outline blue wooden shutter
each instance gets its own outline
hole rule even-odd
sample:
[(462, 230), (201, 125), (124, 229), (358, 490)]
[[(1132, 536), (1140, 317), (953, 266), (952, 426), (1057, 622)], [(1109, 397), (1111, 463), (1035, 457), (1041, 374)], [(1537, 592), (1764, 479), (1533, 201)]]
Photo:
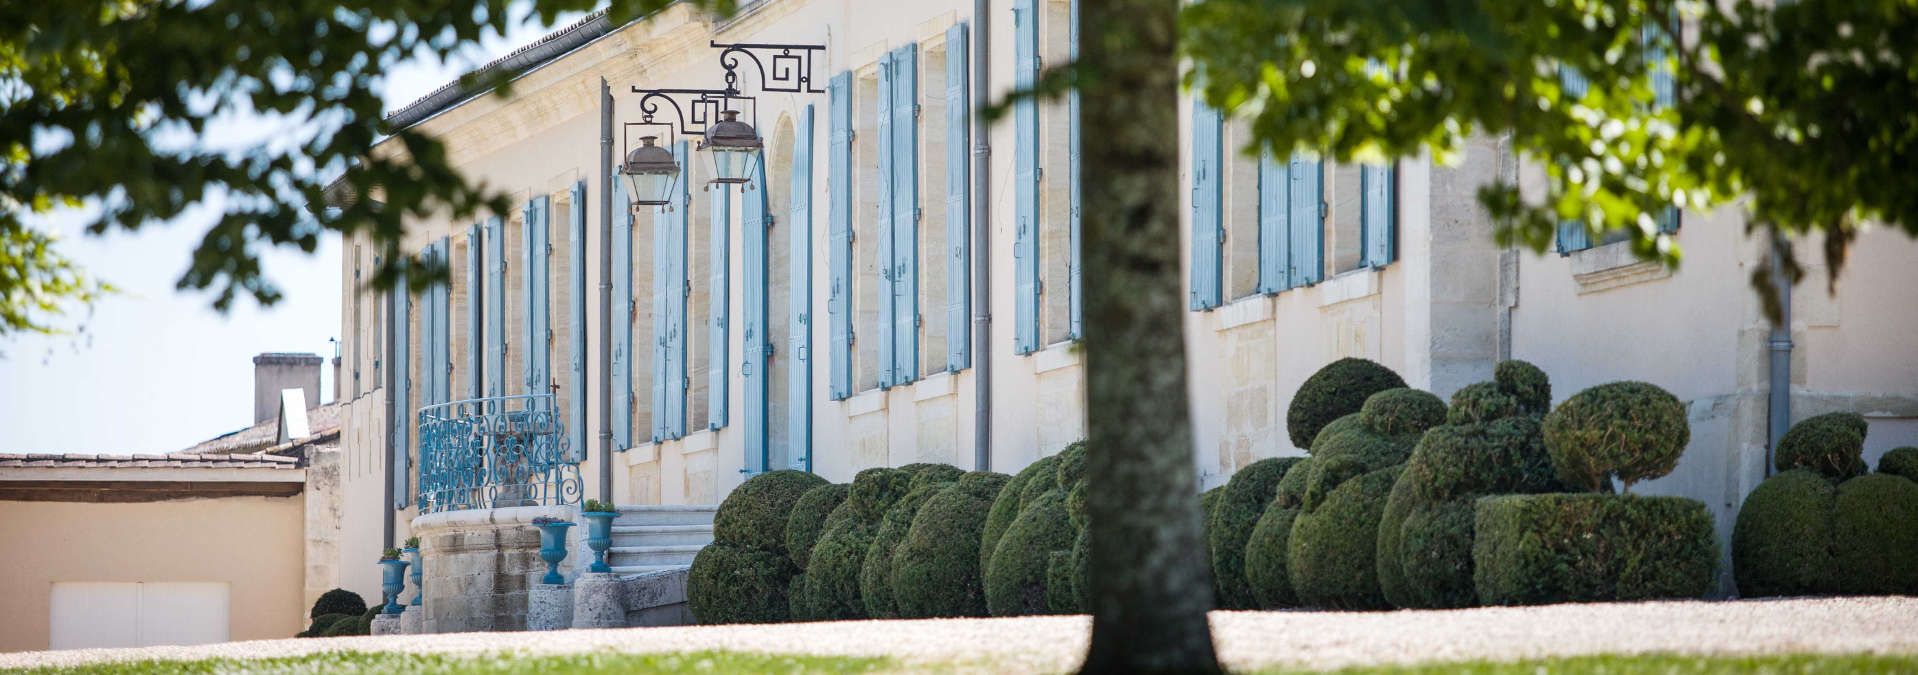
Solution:
[[(1015, 102), (1013, 112), (1015, 125), (1014, 210), (1015, 237), (1014, 242), (1014, 337), (1016, 354), (1030, 354), (1039, 347), (1039, 254), (1037, 229), (1039, 225), (1038, 109), (1034, 100), (1028, 96)], [(1038, 72), (1038, 28), (1034, 0), (1014, 0), (1014, 89), (1029, 90), (1035, 82)]]
[(1288, 225), (1289, 215), (1290, 163), (1278, 160), (1268, 151), (1261, 154), (1258, 179), (1259, 199), (1258, 225), (1259, 248), (1259, 272), (1258, 291), (1262, 293), (1274, 293), (1290, 288), (1290, 229)]
[(970, 367), (970, 261), (969, 250), (970, 228), (969, 216), (970, 190), (969, 172), (970, 150), (970, 104), (969, 100), (967, 26), (962, 22), (947, 30), (946, 106), (947, 124), (945, 144), (946, 160), (946, 237), (950, 255), (947, 265), (948, 286), (947, 321), (948, 348), (947, 369), (955, 372)]
[[(587, 456), (586, 418), (586, 382), (585, 371), (587, 359), (586, 276), (587, 257), (585, 187), (584, 181), (579, 181), (572, 186), (570, 195), (569, 240), (569, 266), (570, 278), (568, 288), (569, 354), (568, 399), (567, 420), (572, 457), (582, 459)], [(624, 389), (621, 382), (615, 381), (615, 389)], [(622, 316), (616, 307), (614, 316)], [(630, 340), (630, 322), (627, 335)]]
[(528, 395), (551, 394), (549, 294), (550, 267), (549, 250), (550, 196), (541, 195), (530, 200), (525, 210), (522, 231), (523, 239), (525, 303), (523, 377)]
[(1360, 166), (1361, 182), (1361, 265), (1371, 267), (1383, 266), (1395, 260), (1396, 210), (1395, 169), (1393, 165), (1377, 165), (1368, 164)]
[(790, 218), (790, 264), (792, 273), (790, 299), (790, 356), (793, 360), (788, 373), (789, 391), (788, 438), (791, 445), (787, 454), (793, 470), (811, 471), (811, 379), (812, 371), (811, 352), (812, 246), (811, 242), (813, 146), (813, 107), (807, 104), (798, 115), (792, 165)]
[[(668, 427), (664, 413), (667, 407), (665, 378), (669, 361), (666, 318), (671, 306), (669, 293), (678, 293), (679, 289), (668, 277), (670, 266), (667, 261), (668, 245), (671, 239), (670, 232), (674, 215), (667, 206), (655, 206), (653, 212), (651, 276), (652, 274), (652, 307), (650, 317), (652, 336), (650, 369), (651, 374), (650, 405), (652, 425), (649, 438), (656, 443), (668, 438)], [(680, 180), (690, 180), (690, 176), (681, 175)]]
[(729, 272), (730, 186), (718, 183), (711, 192), (712, 204), (710, 212), (709, 287), (708, 297), (709, 309), (708, 341), (709, 359), (707, 366), (708, 386), (708, 415), (707, 428), (715, 430), (725, 427), (727, 423), (727, 396), (729, 300)]
[[(1074, 88), (1067, 93), (1069, 136), (1069, 241), (1068, 245), (1069, 337), (1076, 340), (1082, 337), (1083, 312), (1082, 219), (1081, 127), (1080, 96), (1078, 89)], [(1070, 9), (1069, 52), (1075, 63), (1079, 56), (1079, 0), (1072, 0)]]
[[(611, 321), (612, 334), (610, 376), (612, 386), (611, 421), (614, 450), (623, 451), (632, 445), (633, 407), (632, 403), (633, 317), (632, 253), (633, 215), (624, 180), (611, 180), (611, 197), (613, 204), (610, 252), (613, 259), (611, 309), (613, 314), (605, 319)], [(578, 328), (584, 332), (583, 322)]]
[(744, 457), (743, 471), (752, 475), (768, 470), (768, 389), (767, 372), (770, 344), (767, 339), (768, 307), (767, 231), (773, 226), (767, 210), (765, 165), (762, 156), (754, 159), (758, 166), (741, 197), (742, 271), (742, 304), (741, 308), (742, 346), (741, 380), (743, 385)]
[[(664, 320), (667, 344), (664, 378), (665, 392), (665, 409), (654, 414), (664, 414), (666, 437), (674, 440), (686, 435), (688, 378), (687, 373), (688, 345), (686, 331), (688, 316), (687, 306), (690, 290), (687, 262), (688, 251), (687, 242), (690, 225), (690, 185), (686, 179), (675, 184), (674, 201), (666, 215), (668, 222), (665, 279), (674, 286), (667, 294), (668, 311)], [(689, 154), (687, 141), (679, 141), (675, 146), (673, 154), (682, 176), (689, 176)]]
[(1192, 110), (1191, 205), (1191, 252), (1189, 309), (1206, 310), (1219, 306), (1223, 294), (1222, 267), (1222, 182), (1219, 174), (1223, 160), (1222, 119), (1218, 111), (1195, 97)]
[(893, 277), (895, 212), (892, 206), (894, 188), (893, 167), (896, 157), (893, 149), (896, 139), (892, 131), (894, 124), (894, 52), (881, 54), (877, 72), (876, 140), (878, 165), (875, 179), (870, 183), (876, 186), (877, 200), (876, 227), (874, 232), (864, 234), (877, 237), (875, 260), (860, 262), (870, 264), (877, 275), (877, 318), (875, 325), (877, 336), (878, 386), (884, 390), (896, 382), (896, 337), (894, 281)]
[[(1564, 255), (1592, 247), (1592, 240), (1584, 222), (1578, 219), (1566, 219), (1559, 222), (1556, 240), (1557, 250)], [(1585, 95), (1589, 87), (1587, 80), (1582, 74), (1571, 68), (1560, 65), (1559, 73), (1562, 95), (1569, 101), (1580, 99)]]
[(486, 255), (485, 314), (486, 331), (484, 375), (487, 397), (503, 396), (506, 392), (506, 380), (504, 366), (508, 340), (505, 329), (506, 262), (503, 220), (496, 216), (484, 221)]
[(390, 292), (392, 300), (388, 325), (392, 335), (393, 348), (386, 361), (395, 381), (389, 400), (390, 416), (387, 424), (391, 434), (393, 497), (393, 509), (405, 509), (408, 503), (409, 470), (408, 465), (411, 422), (411, 373), (409, 365), (410, 339), (410, 297), (403, 274)]
[(892, 174), (892, 270), (891, 279), (894, 328), (894, 348), (890, 356), (894, 364), (893, 385), (916, 382), (919, 371), (918, 336), (918, 241), (919, 207), (917, 139), (917, 69), (916, 44), (909, 43), (894, 51), (892, 61)]
[(1291, 230), (1289, 277), (1289, 285), (1293, 287), (1315, 284), (1323, 278), (1323, 243), (1325, 208), (1323, 189), (1323, 162), (1318, 158), (1296, 153), (1292, 158), (1288, 172), (1290, 188), (1288, 197), (1291, 215), (1288, 219)]
[(829, 295), (827, 305), (829, 317), (829, 394), (834, 401), (850, 397), (852, 386), (851, 368), (852, 320), (850, 303), (851, 299), (852, 236), (851, 171), (852, 136), (851, 74), (843, 71), (829, 81), (829, 149), (828, 171), (829, 207)]
[(475, 222), (469, 227), (467, 265), (467, 305), (466, 312), (468, 336), (466, 343), (467, 351), (467, 397), (475, 399), (484, 397), (484, 327), (485, 302), (484, 298), (486, 282), (483, 227)]

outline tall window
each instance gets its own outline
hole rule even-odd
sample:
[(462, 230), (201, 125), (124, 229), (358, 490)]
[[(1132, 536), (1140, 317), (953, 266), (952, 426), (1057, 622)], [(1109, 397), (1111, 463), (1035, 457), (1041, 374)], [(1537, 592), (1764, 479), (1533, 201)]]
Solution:
[(880, 174), (878, 133), (879, 95), (878, 67), (874, 64), (856, 73), (853, 95), (853, 261), (852, 287), (853, 323), (853, 392), (878, 388), (882, 359), (891, 357), (880, 353), (878, 335), (881, 314), (880, 303), (888, 299), (881, 294), (887, 288), (880, 275), (884, 264), (880, 256), (879, 210), (887, 206), (881, 199), (881, 182), (891, 178)]
[[(1073, 117), (1074, 109), (1064, 100), (1052, 100), (1039, 105), (1039, 184), (1040, 206), (1039, 226), (1041, 335), (1042, 346), (1063, 342), (1072, 338), (1071, 311), (1073, 292), (1072, 267), (1077, 255), (1070, 220), (1073, 216), (1072, 181), (1074, 174), (1072, 150), (1072, 130), (1078, 121)], [(1073, 0), (1042, 0), (1037, 29), (1040, 35), (1040, 69), (1071, 62), (1074, 51)]]
[(1222, 179), (1224, 199), (1223, 234), (1224, 293), (1229, 301), (1260, 293), (1260, 158), (1245, 151), (1252, 140), (1249, 120), (1234, 117), (1223, 124)]

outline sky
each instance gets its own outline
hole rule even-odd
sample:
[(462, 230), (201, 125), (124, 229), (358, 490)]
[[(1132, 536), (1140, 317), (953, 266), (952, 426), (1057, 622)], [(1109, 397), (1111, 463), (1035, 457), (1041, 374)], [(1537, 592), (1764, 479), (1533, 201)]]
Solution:
[[(92, 238), (80, 231), (83, 213), (55, 212), (40, 222), (61, 237), (60, 249), (98, 278), (122, 290), (96, 303), (81, 332), (63, 336), (11, 336), (0, 339), (0, 452), (159, 453), (176, 451), (206, 439), (252, 425), (252, 356), (264, 352), (309, 352), (329, 358), (322, 372), (321, 401), (332, 401), (332, 342), (340, 330), (341, 274), (338, 236), (327, 236), (312, 256), (291, 248), (267, 252), (262, 269), (285, 296), (270, 308), (241, 297), (225, 315), (213, 309), (211, 294), (175, 291), (174, 286), (213, 215), (214, 204), (162, 225)], [(502, 36), (489, 34), (476, 47), (446, 62), (425, 58), (409, 61), (390, 72), (383, 92), (389, 110), (406, 105), (465, 72), (537, 39), (549, 28), (528, 20)], [(273, 134), (274, 123), (248, 116), (208, 127), (209, 136), (260, 137)], [(579, 18), (571, 14), (556, 21), (561, 26)]]

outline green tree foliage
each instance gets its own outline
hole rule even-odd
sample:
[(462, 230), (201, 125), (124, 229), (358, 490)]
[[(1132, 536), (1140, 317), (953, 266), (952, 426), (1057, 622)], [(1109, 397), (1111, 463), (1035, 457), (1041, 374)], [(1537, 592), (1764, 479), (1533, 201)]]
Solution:
[[(1791, 236), (1821, 233), (1827, 263), (1839, 270), (1848, 244), (1866, 221), (1883, 222), (1918, 236), (1918, 196), (1890, 176), (1905, 175), (1918, 145), (1918, 71), (1911, 34), (1918, 29), (1918, 5), (1895, 0), (1815, 0), (1804, 2), (1649, 0), (1442, 2), (1351, 2), (1344, 0), (1203, 0), (1184, 10), (1180, 46), (1192, 64), (1189, 78), (1214, 106), (1251, 119), (1255, 145), (1283, 157), (1296, 150), (1318, 151), (1340, 160), (1406, 157), (1429, 151), (1439, 162), (1456, 162), (1473, 134), (1504, 135), (1519, 157), (1543, 169), (1543, 190), (1522, 194), (1511, 176), (1482, 188), (1478, 197), (1498, 219), (1497, 239), (1544, 251), (1561, 221), (1579, 219), (1593, 232), (1627, 232), (1638, 254), (1676, 266), (1682, 253), (1652, 217), (1667, 207), (1709, 209), (1749, 195), (1750, 223)], [(1771, 316), (1778, 316), (1763, 260), (1751, 274)], [(1591, 85), (1582, 96), (1569, 95), (1560, 68), (1581, 74)], [(1674, 74), (1665, 97), (1653, 89), (1653, 74)], [(1783, 263), (1794, 281), (1800, 271), (1787, 248)]]

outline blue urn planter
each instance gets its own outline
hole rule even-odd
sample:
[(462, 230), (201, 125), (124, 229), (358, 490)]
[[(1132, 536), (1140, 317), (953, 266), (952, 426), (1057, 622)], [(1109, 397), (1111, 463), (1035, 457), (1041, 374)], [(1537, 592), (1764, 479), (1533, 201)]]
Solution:
[(402, 613), (404, 607), (399, 604), (399, 596), (403, 588), (406, 569), (408, 565), (407, 561), (396, 559), (382, 559), (379, 563), (382, 568), (382, 589), (384, 598), (386, 602), (381, 613), (395, 615)]
[(540, 582), (546, 584), (564, 584), (564, 577), (558, 570), (567, 553), (566, 544), (566, 536), (568, 528), (573, 527), (574, 523), (566, 521), (552, 521), (550, 522), (536, 522), (535, 526), (540, 529), (541, 545), (539, 552), (540, 558), (548, 564), (548, 570)]
[(411, 600), (406, 605), (411, 606), (421, 606), (423, 596), (423, 566), (420, 549), (412, 547), (408, 547), (401, 550), (411, 562), (408, 568), (408, 575), (413, 585), (415, 593)]
[(587, 543), (595, 558), (589, 567), (589, 573), (608, 573), (613, 571), (607, 562), (607, 555), (611, 542), (611, 530), (612, 524), (619, 514), (613, 511), (589, 511), (581, 514), (587, 520), (589, 529)]

